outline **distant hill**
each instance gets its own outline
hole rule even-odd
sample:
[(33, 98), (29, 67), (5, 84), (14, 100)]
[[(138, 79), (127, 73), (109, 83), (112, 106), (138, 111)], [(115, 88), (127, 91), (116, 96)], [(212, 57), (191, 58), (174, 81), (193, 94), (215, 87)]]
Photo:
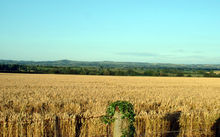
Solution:
[(26, 61), (8, 60), (0, 60), (0, 64), (10, 64), (29, 65), (33, 65), (48, 66), (67, 67), (102, 67), (100, 66), (107, 68), (168, 68), (193, 69), (203, 69), (220, 70), (220, 64), (175, 64), (157, 63), (151, 63), (133, 62), (122, 62), (104, 61), (98, 61), (94, 62), (80, 61), (62, 60), (52, 61)]

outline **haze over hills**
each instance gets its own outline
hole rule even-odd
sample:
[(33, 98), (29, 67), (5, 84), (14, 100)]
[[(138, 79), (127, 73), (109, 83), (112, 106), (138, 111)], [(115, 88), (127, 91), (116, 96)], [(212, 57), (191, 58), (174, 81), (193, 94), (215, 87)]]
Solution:
[(0, 60), (0, 64), (10, 64), (29, 65), (36, 65), (45, 66), (70, 67), (101, 67), (112, 68), (186, 68), (201, 69), (205, 69), (220, 70), (220, 64), (180, 64), (162, 63), (158, 63), (132, 62), (123, 62), (105, 61), (93, 61), (95, 62), (81, 61), (64, 60), (50, 61), (26, 61), (8, 60)]

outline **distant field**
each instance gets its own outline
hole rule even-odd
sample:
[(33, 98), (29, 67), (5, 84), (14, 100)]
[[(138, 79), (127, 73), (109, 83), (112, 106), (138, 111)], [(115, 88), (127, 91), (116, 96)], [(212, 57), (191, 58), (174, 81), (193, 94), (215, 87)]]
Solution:
[(214, 73), (219, 74), (220, 74), (220, 71), (214, 71)]
[[(87, 136), (92, 137), (111, 136), (112, 127), (108, 127), (100, 121), (99, 116), (104, 115), (107, 107), (109, 103), (118, 100), (126, 100), (130, 102), (134, 105), (136, 115), (136, 120), (135, 124), (137, 137), (144, 136), (185, 136), (189, 137), (194, 136), (212, 136), (216, 133), (215, 126), (219, 124), (220, 112), (220, 78), (194, 78), (162, 77), (145, 77), (95, 76), (65, 75), (31, 74), (6, 74), (0, 73), (0, 136), (37, 136), (54, 136), (58, 134), (61, 136), (76, 136), (85, 137)], [(80, 127), (80, 133), (76, 130)]]

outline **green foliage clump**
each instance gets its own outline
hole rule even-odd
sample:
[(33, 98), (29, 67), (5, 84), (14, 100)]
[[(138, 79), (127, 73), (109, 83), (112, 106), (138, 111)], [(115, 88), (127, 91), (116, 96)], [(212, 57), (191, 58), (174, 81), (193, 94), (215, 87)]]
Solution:
[(113, 117), (115, 113), (116, 108), (117, 106), (119, 110), (122, 115), (122, 117), (120, 118), (124, 119), (126, 118), (129, 122), (129, 129), (127, 130), (123, 130), (122, 137), (134, 137), (135, 129), (134, 125), (133, 124), (134, 120), (135, 122), (135, 115), (134, 111), (133, 106), (132, 104), (126, 101), (118, 101), (111, 103), (108, 107), (106, 113), (106, 115), (102, 117), (101, 118), (102, 121), (106, 124), (111, 124), (115, 119)]

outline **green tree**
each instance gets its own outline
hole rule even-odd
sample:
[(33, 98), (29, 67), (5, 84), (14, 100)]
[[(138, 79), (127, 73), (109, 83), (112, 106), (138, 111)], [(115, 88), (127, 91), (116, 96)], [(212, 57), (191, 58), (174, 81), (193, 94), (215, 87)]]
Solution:
[(103, 74), (104, 75), (110, 75), (110, 71), (108, 69), (104, 69)]

